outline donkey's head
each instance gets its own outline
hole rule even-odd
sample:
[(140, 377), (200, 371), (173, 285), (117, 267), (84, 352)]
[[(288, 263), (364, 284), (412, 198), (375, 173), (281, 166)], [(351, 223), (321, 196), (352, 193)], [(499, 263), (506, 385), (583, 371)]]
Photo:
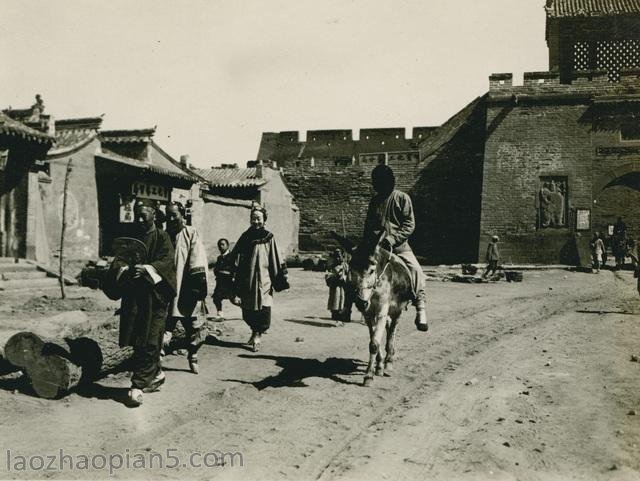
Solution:
[(337, 238), (345, 250), (351, 251), (351, 259), (349, 263), (348, 286), (353, 292), (353, 297), (354, 303), (361, 312), (365, 312), (368, 308), (378, 282), (378, 265), (380, 257), (380, 253), (379, 244), (383, 236), (381, 235), (374, 239), (365, 239), (359, 246), (355, 247), (353, 243), (343, 238)]

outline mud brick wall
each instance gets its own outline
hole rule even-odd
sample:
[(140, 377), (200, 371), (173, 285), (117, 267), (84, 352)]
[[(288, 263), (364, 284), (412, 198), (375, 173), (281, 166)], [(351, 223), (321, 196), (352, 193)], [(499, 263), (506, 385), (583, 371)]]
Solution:
[(94, 154), (98, 145), (98, 140), (94, 140), (79, 150), (70, 154), (50, 159), (50, 166), (51, 184), (42, 185), (41, 193), (44, 209), (45, 225), (48, 245), (51, 251), (52, 261), (59, 255), (62, 220), (62, 203), (67, 164), (70, 156), (73, 160), (72, 169), (69, 179), (67, 206), (67, 225), (65, 237), (65, 257), (70, 260), (78, 260), (95, 259), (99, 254), (99, 238), (98, 197)]
[[(525, 74), (525, 86), (512, 87), (510, 77), (492, 75), (488, 109), (479, 256), (482, 261), (490, 235), (497, 234), (502, 238), (502, 259), (508, 262), (563, 263), (590, 262), (583, 258), (588, 239), (594, 230), (602, 232), (620, 216), (624, 218), (632, 233), (637, 237), (640, 224), (640, 193), (623, 185), (613, 186), (626, 176), (640, 172), (640, 141), (622, 141), (620, 135), (621, 125), (630, 119), (631, 104), (593, 101), (604, 96), (623, 95), (639, 91), (640, 81), (635, 72), (624, 75), (620, 83), (609, 83), (606, 73), (586, 73), (569, 85), (559, 84), (557, 78), (548, 72)], [(541, 176), (562, 176), (568, 179), (568, 223), (566, 228), (539, 229), (537, 201)], [(575, 209), (589, 209), (591, 213), (591, 229), (581, 232), (575, 232)]]
[(295, 201), (300, 210), (299, 246), (302, 251), (331, 249), (337, 245), (328, 233), (332, 230), (358, 240), (362, 233), (367, 206), (372, 193), (370, 178), (371, 168), (350, 167), (342, 169), (325, 167), (317, 168), (284, 169), (285, 182), (294, 196)]
[[(442, 149), (422, 161), (415, 157), (389, 154), (388, 165), (394, 170), (397, 188), (408, 193), (412, 198), (416, 220), (416, 228), (410, 242), (415, 252), (429, 264), (476, 261), (480, 222), (480, 203), (484, 141), (485, 105), (480, 104), (467, 123)], [(328, 232), (334, 230), (356, 240), (361, 237), (367, 207), (373, 192), (370, 181), (370, 174), (376, 162), (340, 168), (323, 164), (312, 167), (307, 164), (296, 168), (284, 167), (285, 180), (300, 210), (300, 250), (323, 250), (333, 248), (335, 244)], [(399, 132), (385, 132), (391, 142)]]
[(538, 229), (537, 197), (540, 189), (540, 176), (558, 176), (567, 177), (569, 211), (579, 208), (590, 208), (592, 203), (590, 125), (580, 123), (580, 119), (587, 109), (585, 105), (545, 105), (537, 104), (516, 106), (509, 104), (490, 105), (487, 116), (487, 139), (486, 143), (482, 208), (481, 237), (479, 256), (483, 261), (490, 235), (501, 236), (503, 260), (510, 262), (561, 263), (570, 261), (563, 257), (573, 236), (569, 228)]

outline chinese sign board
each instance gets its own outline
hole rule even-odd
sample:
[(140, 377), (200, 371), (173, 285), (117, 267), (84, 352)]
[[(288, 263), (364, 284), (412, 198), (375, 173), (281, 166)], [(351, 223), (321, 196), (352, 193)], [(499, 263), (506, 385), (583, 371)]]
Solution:
[(144, 182), (132, 182), (132, 193), (136, 198), (140, 198), (168, 202), (170, 197), (171, 188), (162, 186), (155, 185)]
[(119, 215), (121, 223), (133, 223), (134, 219), (134, 205), (135, 201), (133, 197), (120, 195), (120, 215)]

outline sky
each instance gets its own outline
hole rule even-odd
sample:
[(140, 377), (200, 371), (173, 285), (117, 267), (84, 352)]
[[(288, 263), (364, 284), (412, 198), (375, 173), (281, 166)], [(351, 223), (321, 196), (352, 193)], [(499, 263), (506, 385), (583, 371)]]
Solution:
[(488, 75), (498, 72), (514, 72), (516, 84), (524, 71), (548, 70), (548, 57), (545, 36), (544, 0), (60, 0), (3, 0), (1, 6), (3, 25), (0, 47), (2, 57), (0, 107), (26, 108), (33, 104), (36, 92), (43, 96), (47, 113), (58, 119), (104, 115), (103, 129), (157, 127), (155, 141), (175, 158), (188, 153), (192, 164), (204, 168), (229, 162), (242, 165), (256, 157), (262, 132), (300, 130), (303, 141), (305, 130), (353, 129), (355, 138), (359, 128), (406, 127), (408, 137), (413, 126), (440, 125), (470, 101), (488, 90)]

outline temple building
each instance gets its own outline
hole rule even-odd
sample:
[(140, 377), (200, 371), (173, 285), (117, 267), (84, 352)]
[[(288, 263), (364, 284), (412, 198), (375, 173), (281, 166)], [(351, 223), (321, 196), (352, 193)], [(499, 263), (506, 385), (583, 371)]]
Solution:
[(416, 128), (407, 140), (402, 129), (362, 129), (359, 141), (352, 141), (350, 130), (309, 131), (305, 142), (299, 142), (297, 132), (264, 133), (257, 158), (283, 167), (285, 179), (300, 209), (300, 250), (311, 250), (332, 247), (331, 229), (358, 238), (361, 234), (366, 206), (371, 193), (369, 173), (377, 163), (386, 163), (395, 169), (398, 187), (412, 195), (417, 226), (410, 243), (427, 264), (483, 261), (488, 240), (493, 234), (501, 237), (503, 261), (516, 263), (565, 264), (589, 264), (588, 240), (595, 230), (607, 236), (619, 215), (627, 224), (630, 236), (637, 240), (640, 230), (640, 0), (550, 0), (546, 2), (546, 39), (549, 52), (549, 71), (524, 73), (523, 85), (514, 85), (512, 73), (491, 74), (487, 93), (471, 102), (441, 126)]
[(31, 253), (33, 246), (27, 241), (34, 236), (36, 227), (33, 217), (28, 215), (29, 205), (30, 173), (38, 169), (54, 142), (54, 137), (45, 132), (49, 118), (40, 118), (40, 110), (43, 106), (40, 99), (33, 107), (37, 114), (32, 118), (27, 118), (22, 122), (13, 119), (0, 111), (0, 257), (25, 257)]
[[(13, 216), (24, 220), (25, 228), (19, 227), (17, 256), (34, 260), (43, 265), (54, 265), (59, 258), (62, 218), (63, 195), (67, 168), (71, 166), (67, 191), (66, 226), (64, 256), (66, 261), (81, 263), (111, 254), (112, 239), (121, 236), (130, 236), (134, 230), (133, 205), (136, 199), (153, 200), (161, 211), (171, 201), (174, 189), (188, 189), (200, 179), (159, 147), (154, 140), (155, 129), (121, 130), (101, 130), (102, 117), (59, 119), (44, 114), (44, 106), (40, 100), (31, 109), (4, 109), (1, 119), (7, 119), (7, 125), (24, 125), (26, 139), (38, 140), (40, 149), (23, 161), (20, 194), (23, 200), (12, 208)], [(2, 195), (2, 203), (11, 202), (10, 196)]]

